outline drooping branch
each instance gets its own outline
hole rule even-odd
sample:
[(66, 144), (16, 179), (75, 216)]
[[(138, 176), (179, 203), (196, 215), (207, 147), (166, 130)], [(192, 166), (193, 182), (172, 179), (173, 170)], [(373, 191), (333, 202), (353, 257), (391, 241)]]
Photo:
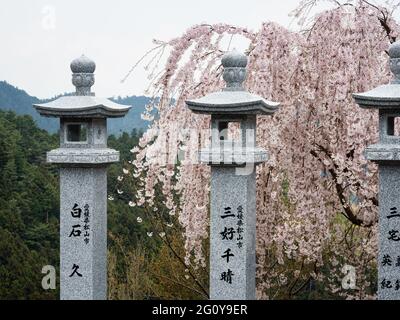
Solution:
[(396, 41), (396, 37), (392, 35), (392, 30), (389, 24), (389, 15), (386, 9), (381, 8), (373, 4), (366, 0), (361, 0), (362, 2), (375, 9), (382, 15), (377, 17), (381, 25), (385, 31), (388, 38), (391, 43), (393, 43)]
[[(337, 172), (339, 169), (337, 165), (333, 160), (331, 152), (322, 146), (318, 145), (319, 150), (323, 152), (330, 160), (334, 168), (329, 168), (328, 170), (333, 180), (336, 192), (344, 212), (341, 214), (348, 219), (352, 223), (357, 226), (369, 228), (376, 224), (378, 221), (372, 221), (367, 223), (355, 215), (353, 211), (348, 204), (346, 198), (345, 194), (345, 190), (341, 183), (338, 182), (338, 176)], [(323, 160), (318, 154), (316, 150), (311, 150), (310, 154), (315, 158), (323, 165)], [(377, 200), (374, 201), (377, 202)]]

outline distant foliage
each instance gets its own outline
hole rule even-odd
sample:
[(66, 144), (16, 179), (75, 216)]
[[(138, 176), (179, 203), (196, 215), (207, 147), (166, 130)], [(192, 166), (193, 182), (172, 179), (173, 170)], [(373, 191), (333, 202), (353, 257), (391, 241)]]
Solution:
[(37, 128), (31, 117), (27, 116), (17, 116), (13, 113), (0, 111), (0, 285), (0, 299), (56, 299), (58, 291), (44, 291), (41, 286), (42, 275), (41, 271), (43, 266), (48, 265), (58, 266), (59, 257), (58, 246), (59, 241), (58, 228), (59, 204), (58, 179), (55, 171), (45, 164), (45, 152), (57, 146), (59, 137), (49, 135), (46, 131)]

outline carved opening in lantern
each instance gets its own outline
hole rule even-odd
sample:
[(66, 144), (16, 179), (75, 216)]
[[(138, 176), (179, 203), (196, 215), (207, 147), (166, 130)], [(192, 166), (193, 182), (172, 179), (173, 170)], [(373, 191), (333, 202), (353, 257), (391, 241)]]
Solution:
[(240, 142), (241, 140), (241, 122), (239, 121), (220, 121), (218, 124), (219, 136), (219, 140), (222, 141), (229, 141)]
[(386, 119), (388, 119), (387, 126), (387, 135), (389, 136), (393, 136), (400, 137), (400, 117), (390, 116)]
[(87, 124), (85, 123), (69, 123), (71, 124), (66, 124), (66, 138), (65, 140), (69, 143), (87, 143), (88, 139), (88, 135)]

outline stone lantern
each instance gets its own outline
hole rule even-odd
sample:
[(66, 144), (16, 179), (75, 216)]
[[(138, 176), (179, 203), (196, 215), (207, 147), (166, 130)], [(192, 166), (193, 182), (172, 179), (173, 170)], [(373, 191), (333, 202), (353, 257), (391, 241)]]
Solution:
[(378, 296), (380, 300), (400, 300), (400, 186), (400, 135), (398, 130), (396, 130), (396, 123), (400, 124), (398, 121), (400, 117), (400, 42), (396, 42), (390, 46), (389, 50), (390, 62), (390, 68), (394, 76), (393, 80), (389, 84), (380, 86), (365, 93), (357, 94), (353, 95), (356, 102), (361, 107), (367, 109), (379, 109), (379, 142), (367, 148), (365, 152), (365, 157), (379, 165), (379, 243), (378, 266)]
[(61, 97), (49, 103), (33, 105), (42, 116), (60, 118), (60, 148), (47, 153), (47, 162), (60, 165), (60, 293), (61, 299), (74, 299), (100, 300), (107, 299), (107, 165), (119, 161), (119, 152), (111, 149), (107, 148), (107, 118), (124, 117), (131, 107), (117, 104), (107, 99), (95, 97), (91, 90), (94, 80), (95, 63), (83, 55), (71, 63), (72, 77), (72, 82), (76, 88), (75, 94)]
[[(210, 245), (210, 297), (214, 300), (252, 300), (256, 299), (255, 292), (256, 260), (255, 254), (256, 234), (256, 177), (255, 166), (268, 160), (267, 152), (256, 146), (256, 135), (257, 115), (271, 115), (277, 111), (279, 104), (265, 100), (261, 97), (245, 91), (242, 85), (246, 77), (247, 57), (235, 51), (223, 55), (222, 62), (224, 69), (223, 76), (227, 86), (220, 92), (215, 92), (196, 100), (186, 101), (187, 106), (196, 114), (211, 115), (211, 143), (209, 147), (201, 151), (199, 157), (201, 162), (210, 165), (212, 173), (211, 190)], [(236, 137), (229, 135), (236, 132)]]

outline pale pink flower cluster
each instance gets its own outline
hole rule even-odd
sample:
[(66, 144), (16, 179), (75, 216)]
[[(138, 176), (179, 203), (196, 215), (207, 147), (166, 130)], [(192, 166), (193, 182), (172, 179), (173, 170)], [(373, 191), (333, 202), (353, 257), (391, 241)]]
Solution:
[[(176, 215), (185, 232), (186, 264), (205, 266), (204, 241), (208, 237), (210, 168), (204, 165), (196, 165), (184, 160), (176, 167), (148, 160), (146, 155), (157, 155), (164, 149), (157, 140), (156, 132), (161, 129), (168, 132), (169, 145), (176, 145), (167, 152), (174, 157), (181, 151), (190, 158), (191, 147), (184, 147), (188, 143), (186, 135), (173, 134), (184, 128), (208, 129), (210, 125), (209, 117), (195, 115), (186, 108), (185, 100), (199, 97), (221, 88), (224, 84), (221, 76), (220, 59), (223, 53), (221, 42), (224, 37), (234, 35), (244, 37), (250, 41), (247, 89), (268, 99), (281, 102), (282, 106), (274, 117), (258, 117), (258, 144), (269, 151), (271, 160), (257, 169), (257, 232), (258, 292), (260, 298), (273, 298), (286, 283), (295, 283), (289, 294), (308, 280), (323, 281), (327, 290), (348, 298), (371, 298), (369, 272), (375, 265), (377, 250), (377, 167), (364, 159), (363, 152), (367, 145), (377, 141), (377, 112), (360, 109), (352, 100), (352, 92), (362, 92), (389, 81), (388, 57), (386, 53), (391, 37), (397, 35), (398, 25), (388, 16), (387, 23), (391, 30), (389, 35), (378, 19), (381, 13), (363, 1), (353, 1), (354, 6), (341, 6), (325, 12), (315, 17), (311, 29), (304, 32), (292, 32), (274, 23), (264, 23), (258, 32), (222, 24), (194, 26), (183, 35), (168, 42), (171, 52), (163, 72), (154, 83), (159, 118), (141, 139), (129, 172), (143, 177), (144, 186), (133, 201), (139, 205), (154, 206), (154, 187), (161, 186), (164, 202), (171, 215)], [(352, 265), (357, 269), (357, 291), (351, 292), (340, 289), (343, 264)], [(329, 273), (320, 272), (322, 266), (329, 269)]]

